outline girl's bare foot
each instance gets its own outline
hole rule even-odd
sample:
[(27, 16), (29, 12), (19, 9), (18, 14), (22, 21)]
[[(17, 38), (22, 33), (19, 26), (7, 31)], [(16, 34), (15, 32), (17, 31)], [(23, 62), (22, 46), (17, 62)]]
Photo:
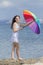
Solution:
[(24, 64), (24, 62), (23, 58), (18, 58), (18, 61), (21, 63), (19, 64)]
[(10, 59), (15, 60), (17, 59), (12, 57), (12, 58)]
[(18, 58), (19, 62), (20, 61), (24, 60), (22, 58)]

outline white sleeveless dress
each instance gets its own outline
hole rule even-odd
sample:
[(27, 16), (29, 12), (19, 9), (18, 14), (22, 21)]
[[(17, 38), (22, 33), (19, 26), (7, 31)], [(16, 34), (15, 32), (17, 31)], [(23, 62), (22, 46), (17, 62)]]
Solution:
[[(18, 32), (12, 32), (12, 42), (19, 42), (18, 37)], [(16, 28), (19, 28), (20, 27), (16, 22)]]

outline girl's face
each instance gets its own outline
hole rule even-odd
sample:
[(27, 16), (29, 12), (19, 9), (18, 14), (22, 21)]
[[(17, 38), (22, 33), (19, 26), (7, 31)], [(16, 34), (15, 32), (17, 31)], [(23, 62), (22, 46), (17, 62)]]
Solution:
[(17, 21), (15, 22), (20, 22), (20, 17), (17, 16), (15, 20)]

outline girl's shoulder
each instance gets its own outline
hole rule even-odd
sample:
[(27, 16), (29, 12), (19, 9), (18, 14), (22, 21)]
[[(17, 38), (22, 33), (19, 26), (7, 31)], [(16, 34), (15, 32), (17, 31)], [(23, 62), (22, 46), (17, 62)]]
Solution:
[(15, 22), (13, 25), (14, 26), (18, 26), (20, 25)]
[(18, 24), (16, 22), (13, 24)]
[(16, 26), (18, 24), (16, 22), (12, 25)]

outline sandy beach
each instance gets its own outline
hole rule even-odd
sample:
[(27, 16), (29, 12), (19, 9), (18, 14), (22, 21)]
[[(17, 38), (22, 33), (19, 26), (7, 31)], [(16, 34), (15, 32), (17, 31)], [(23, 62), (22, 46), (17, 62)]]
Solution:
[(9, 59), (0, 59), (0, 65), (43, 65), (43, 57), (36, 59), (25, 59), (21, 61), (17, 60)]

